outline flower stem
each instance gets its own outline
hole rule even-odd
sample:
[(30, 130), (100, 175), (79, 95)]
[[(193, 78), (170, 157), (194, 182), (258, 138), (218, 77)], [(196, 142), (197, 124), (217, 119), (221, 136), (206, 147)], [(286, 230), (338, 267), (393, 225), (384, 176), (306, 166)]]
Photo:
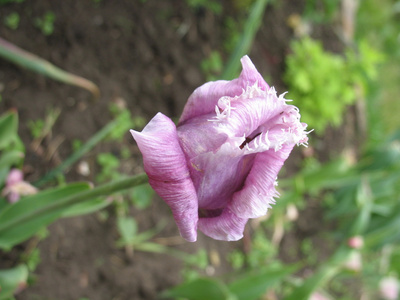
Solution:
[(57, 208), (78, 203), (83, 201), (92, 199), (99, 196), (103, 196), (108, 195), (140, 185), (148, 182), (147, 174), (143, 173), (138, 175), (133, 176), (110, 182), (99, 186), (92, 189), (81, 192), (71, 196), (65, 198), (60, 201), (54, 202), (53, 207)]

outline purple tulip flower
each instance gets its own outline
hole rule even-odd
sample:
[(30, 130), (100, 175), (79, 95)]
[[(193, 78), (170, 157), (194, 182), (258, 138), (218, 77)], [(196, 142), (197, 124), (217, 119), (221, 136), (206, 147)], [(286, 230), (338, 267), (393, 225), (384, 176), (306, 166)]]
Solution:
[(208, 82), (195, 90), (188, 100), (177, 127), (166, 115), (158, 113), (141, 132), (131, 131), (143, 155), (144, 168), (149, 178), (149, 183), (159, 195), (170, 207), (182, 237), (192, 242), (197, 240), (197, 228), (214, 239), (232, 241), (242, 238), (245, 225), (249, 218), (255, 218), (265, 215), (279, 194), (276, 189), (278, 173), (295, 144), (307, 144), (306, 124), (300, 122), (299, 108), (287, 104), (283, 94), (277, 97), (275, 89), (268, 86), (247, 55), (241, 59), (243, 70), (239, 78), (229, 81)]

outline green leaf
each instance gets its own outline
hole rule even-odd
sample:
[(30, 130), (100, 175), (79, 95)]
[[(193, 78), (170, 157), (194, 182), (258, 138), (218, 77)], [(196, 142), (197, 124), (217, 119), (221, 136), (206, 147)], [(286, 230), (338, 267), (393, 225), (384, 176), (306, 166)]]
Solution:
[(117, 224), (119, 232), (121, 236), (121, 238), (118, 242), (118, 244), (122, 244), (123, 245), (128, 244), (132, 244), (134, 241), (135, 237), (137, 233), (137, 224), (135, 220), (131, 217), (119, 217), (117, 220)]
[(95, 99), (98, 99), (100, 94), (99, 88), (92, 82), (86, 79), (76, 75), (67, 72), (59, 68), (47, 61), (35, 55), (20, 48), (1, 38), (0, 39), (0, 56), (9, 61), (17, 65), (35, 72), (41, 74), (58, 81), (68, 84), (77, 86), (85, 89), (92, 93)]
[(138, 186), (134, 188), (130, 194), (133, 204), (139, 209), (143, 209), (149, 206), (154, 195), (154, 190), (150, 187), (149, 183), (144, 185)]
[(92, 149), (100, 142), (105, 138), (115, 129), (118, 124), (118, 120), (114, 120), (109, 123), (100, 130), (94, 135), (81, 147), (54, 169), (47, 173), (43, 178), (33, 184), (36, 186), (40, 186), (54, 178), (58, 175), (63, 173), (67, 168), (69, 168), (76, 162), (84, 155)]
[(226, 285), (216, 279), (206, 278), (200, 278), (193, 281), (188, 282), (173, 288), (169, 290), (164, 292), (161, 296), (167, 298), (184, 298), (190, 300), (236, 300), (237, 298), (229, 292), (229, 290)]
[(97, 198), (95, 199), (86, 201), (81, 203), (75, 204), (69, 207), (62, 213), (62, 217), (73, 217), (92, 213), (100, 210), (106, 207), (112, 203), (112, 202), (108, 200), (105, 198)]
[(251, 6), (250, 14), (245, 24), (244, 29), (239, 42), (236, 46), (228, 61), (221, 77), (223, 79), (230, 79), (234, 78), (239, 70), (240, 66), (240, 59), (245, 55), (250, 52), (253, 42), (257, 32), (260, 27), (266, 6), (269, 0), (256, 0), (252, 7)]
[(24, 265), (20, 265), (14, 268), (5, 270), (0, 270), (0, 300), (6, 299), (10, 299), (13, 295), (16, 289), (21, 285), (26, 284), (28, 277), (28, 268)]
[(0, 158), (0, 169), (6, 168), (8, 169), (13, 165), (20, 161), (20, 160), (24, 158), (24, 153), (20, 151), (7, 151), (6, 153), (2, 153), (1, 157)]
[(6, 147), (15, 139), (17, 135), (18, 123), (18, 117), (16, 113), (14, 112), (10, 112), (0, 117), (0, 149), (2, 149)]
[(34, 195), (22, 198), (19, 202), (9, 205), (0, 212), (0, 247), (7, 249), (13, 247), (14, 245), (27, 239), (36, 233), (41, 228), (49, 224), (61, 216), (66, 207), (58, 207), (53, 205), (72, 195), (89, 189), (91, 187), (86, 183), (75, 183), (65, 187), (47, 190)]
[(291, 294), (284, 298), (284, 300), (308, 300), (311, 294), (316, 290), (324, 285), (339, 272), (342, 265), (348, 258), (350, 254), (353, 249), (346, 246), (340, 246), (339, 248), (332, 256), (328, 261), (321, 265), (321, 266), (314, 275), (305, 280), (303, 284), (292, 291)]
[(260, 270), (249, 272), (243, 275), (241, 279), (236, 280), (228, 285), (231, 292), (236, 295), (238, 300), (255, 300), (260, 298), (267, 290), (267, 289), (276, 284), (284, 278), (289, 275), (296, 271), (300, 267), (297, 265), (293, 266), (286, 266), (281, 268), (277, 270), (271, 270), (268, 268), (264, 268)]

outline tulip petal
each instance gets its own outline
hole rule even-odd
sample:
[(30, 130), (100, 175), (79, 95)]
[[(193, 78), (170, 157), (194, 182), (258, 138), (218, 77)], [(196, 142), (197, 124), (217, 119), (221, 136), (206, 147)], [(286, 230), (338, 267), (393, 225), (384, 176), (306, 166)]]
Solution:
[(271, 149), (262, 153), (257, 154), (252, 168), (245, 181), (243, 189), (233, 194), (233, 198), (231, 204), (232, 211), (237, 215), (243, 218), (255, 218), (265, 215), (267, 211), (275, 202), (274, 198), (279, 195), (275, 188), (276, 184), (276, 179), (279, 172), (285, 161), (293, 148), (294, 144), (285, 145), (278, 151)]
[(233, 97), (242, 93), (242, 87), (237, 79), (230, 81), (218, 80), (220, 81), (209, 82), (201, 86), (195, 90), (189, 98), (187, 103), (185, 106), (179, 121), (179, 125), (183, 124), (186, 121), (193, 118), (212, 113), (215, 111), (215, 107), (219, 99), (224, 96), (229, 96)]
[(253, 86), (256, 82), (258, 87), (265, 91), (269, 89), (269, 85), (267, 84), (250, 59), (247, 55), (246, 55), (241, 58), (241, 62), (243, 70), (242, 71), (239, 78), (241, 81), (242, 87), (244, 88), (247, 86)]
[(207, 114), (214, 112), (219, 99), (223, 97), (233, 97), (241, 95), (245, 89), (249, 86), (257, 85), (262, 90), (266, 91), (269, 87), (263, 78), (259, 73), (248, 56), (244, 56), (241, 60), (243, 70), (238, 78), (231, 81), (219, 80), (220, 81), (209, 82), (196, 89), (189, 98), (187, 103), (185, 106), (179, 121), (179, 125), (192, 118)]
[(227, 105), (231, 110), (228, 118), (222, 119), (220, 123), (220, 130), (230, 136), (244, 136), (248, 137), (263, 124), (267, 124), (277, 118), (284, 112), (294, 106), (291, 106), (286, 104), (284, 99), (278, 99), (275, 92), (266, 92), (260, 89), (256, 85), (248, 88), (239, 97), (230, 99), (230, 103)]
[(229, 208), (225, 208), (220, 216), (216, 217), (208, 218), (200, 218), (198, 225), (199, 229), (206, 235), (217, 240), (233, 241), (237, 241), (243, 237), (243, 232), (246, 224), (248, 220), (247, 218), (241, 218), (234, 214)]
[(162, 199), (170, 206), (182, 237), (191, 242), (196, 241), (197, 237), (198, 205), (197, 195), (192, 182), (184, 154), (180, 146), (175, 125), (169, 118), (159, 112), (141, 132), (131, 130), (132, 135), (136, 141), (143, 156), (144, 168), (149, 178), (149, 183)]

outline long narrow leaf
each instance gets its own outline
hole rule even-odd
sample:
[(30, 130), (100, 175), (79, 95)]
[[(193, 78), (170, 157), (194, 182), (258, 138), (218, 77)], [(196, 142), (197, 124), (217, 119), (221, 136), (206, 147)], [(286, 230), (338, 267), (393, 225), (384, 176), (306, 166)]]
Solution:
[(184, 298), (190, 300), (230, 300), (237, 299), (229, 291), (226, 285), (216, 279), (206, 278), (200, 278), (183, 284), (173, 288), (163, 293), (161, 297), (172, 298)]
[(92, 93), (92, 94), (95, 99), (99, 98), (100, 92), (98, 87), (92, 82), (86, 79), (76, 75), (67, 72), (55, 66), (49, 62), (18, 47), (1, 38), (0, 39), (0, 56), (13, 63), (25, 68), (46, 76), (55, 80), (68, 84), (77, 86), (85, 89)]
[(267, 290), (287, 276), (298, 270), (299, 266), (295, 265), (296, 266), (286, 266), (281, 268), (277, 270), (271, 270), (268, 268), (263, 268), (254, 272), (249, 272), (244, 274), (241, 279), (236, 280), (227, 286), (233, 294), (235, 294), (238, 300), (255, 300), (260, 299), (261, 296), (266, 293)]
[(46, 226), (63, 215), (61, 214), (74, 205), (95, 199), (100, 196), (110, 195), (115, 192), (131, 188), (138, 185), (148, 182), (148, 178), (146, 174), (142, 174), (115, 181), (90, 189), (88, 184), (80, 183), (72, 184), (66, 187), (45, 191), (35, 195), (24, 198), (18, 202), (3, 209), (0, 214), (0, 247), (7, 248), (12, 247), (16, 243), (25, 240), (35, 233), (42, 226)]
[(324, 285), (339, 272), (344, 261), (348, 258), (350, 254), (352, 249), (345, 246), (341, 246), (330, 259), (320, 267), (314, 275), (309, 278), (300, 286), (294, 289), (291, 294), (287, 296), (284, 300), (308, 300), (312, 292)]
[(20, 265), (14, 268), (5, 270), (0, 270), (0, 300), (7, 300), (12, 299), (13, 294), (20, 284), (21, 285), (26, 284), (28, 277), (28, 269), (26, 265)]
[(56, 177), (58, 174), (62, 174), (64, 170), (68, 169), (72, 165), (76, 162), (84, 155), (92, 149), (101, 141), (107, 136), (111, 133), (111, 131), (119, 125), (119, 120), (114, 120), (108, 124), (99, 131), (94, 135), (79, 149), (73, 153), (70, 157), (65, 160), (58, 166), (54, 169), (47, 173), (43, 178), (33, 184), (36, 186), (41, 186), (45, 183)]
[(251, 9), (250, 14), (245, 24), (244, 30), (242, 34), (239, 42), (236, 47), (234, 51), (231, 55), (222, 75), (222, 79), (230, 79), (234, 78), (237, 74), (240, 68), (240, 58), (245, 55), (250, 51), (256, 34), (262, 22), (262, 18), (264, 14), (265, 8), (269, 0), (257, 0), (253, 5)]
[(17, 134), (18, 124), (18, 115), (13, 111), (5, 114), (0, 117), (0, 149), (2, 149), (7, 146), (8, 146), (11, 141), (14, 140)]
[(48, 225), (55, 220), (60, 217), (63, 210), (60, 208), (46, 211), (47, 207), (51, 206), (62, 199), (89, 189), (89, 185), (85, 183), (81, 183), (77, 184), (72, 184), (68, 186), (45, 191), (22, 199), (18, 202), (3, 209), (0, 214), (0, 248), (8, 249), (30, 237), (43, 227)]

